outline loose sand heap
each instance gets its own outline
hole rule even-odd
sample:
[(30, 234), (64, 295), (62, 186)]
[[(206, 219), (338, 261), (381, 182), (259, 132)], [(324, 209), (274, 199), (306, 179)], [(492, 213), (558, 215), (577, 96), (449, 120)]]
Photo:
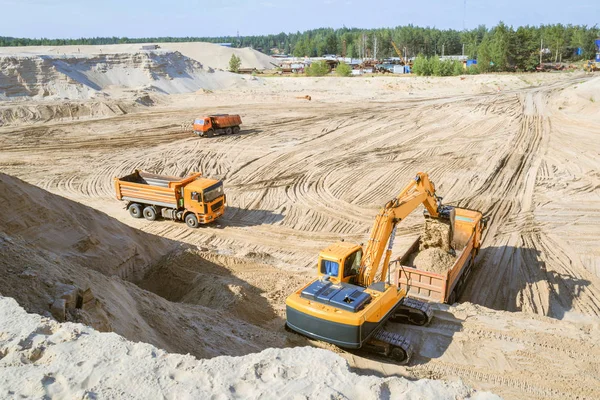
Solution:
[(421, 232), (418, 252), (412, 254), (408, 261), (410, 265), (422, 270), (439, 274), (445, 274), (452, 266), (456, 260), (456, 256), (451, 254), (452, 248), (452, 228), (450, 223), (444, 220), (432, 218), (426, 218), (425, 223)]
[(444, 275), (452, 266), (456, 260), (456, 257), (445, 251), (439, 248), (431, 247), (418, 252), (412, 263), (417, 269)]
[(452, 228), (450, 223), (445, 220), (433, 218), (425, 218), (425, 222), (420, 239), (419, 250), (424, 250), (430, 248), (437, 248), (447, 252), (452, 249)]
[(0, 397), (105, 399), (112, 398), (158, 399), (205, 398), (254, 399), (262, 398), (319, 399), (345, 398), (352, 399), (404, 398), (467, 399), (500, 399), (492, 394), (475, 392), (459, 381), (445, 382), (425, 379), (413, 382), (403, 378), (381, 378), (357, 375), (349, 371), (348, 364), (340, 357), (329, 351), (307, 347), (290, 349), (271, 349), (241, 357), (219, 357), (208, 360), (198, 360), (189, 355), (169, 354), (149, 344), (131, 342), (115, 334), (98, 332), (81, 324), (65, 323), (61, 324), (34, 314), (28, 314), (12, 299), (0, 296)]

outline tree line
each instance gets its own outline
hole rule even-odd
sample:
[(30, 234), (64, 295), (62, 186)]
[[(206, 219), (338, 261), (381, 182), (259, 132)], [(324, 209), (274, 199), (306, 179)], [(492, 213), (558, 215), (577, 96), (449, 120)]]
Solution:
[(544, 62), (572, 61), (593, 58), (596, 50), (594, 40), (600, 36), (600, 30), (597, 26), (553, 24), (549, 25), (511, 27), (501, 22), (492, 28), (481, 25), (476, 28), (462, 31), (409, 25), (392, 28), (367, 29), (349, 28), (322, 28), (294, 33), (280, 33), (275, 35), (203, 37), (163, 37), (129, 38), (125, 37), (65, 39), (35, 39), (0, 37), (0, 46), (19, 46), (98, 45), (130, 43), (193, 42), (231, 43), (233, 47), (251, 47), (268, 54), (281, 53), (301, 57), (311, 57), (329, 54), (343, 55), (354, 58), (361, 57), (385, 58), (398, 56), (394, 43), (403, 57), (454, 55), (463, 54), (477, 59), (479, 65), (490, 65), (495, 70), (530, 70), (539, 64), (541, 52)]

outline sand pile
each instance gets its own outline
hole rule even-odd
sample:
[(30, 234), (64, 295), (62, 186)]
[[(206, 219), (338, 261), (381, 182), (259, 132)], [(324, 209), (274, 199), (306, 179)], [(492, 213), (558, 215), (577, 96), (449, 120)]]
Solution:
[(432, 247), (418, 252), (412, 263), (417, 269), (442, 274), (446, 273), (456, 260), (456, 258), (449, 253), (439, 248)]
[(213, 398), (323, 398), (374, 399), (380, 398), (497, 399), (493, 394), (474, 392), (459, 381), (447, 382), (424, 380), (414, 382), (401, 378), (381, 378), (352, 374), (344, 360), (331, 352), (314, 348), (272, 349), (242, 357), (219, 357), (209, 360), (198, 360), (191, 356), (170, 354), (144, 343), (132, 343), (115, 334), (99, 333), (88, 327), (78, 324), (60, 324), (37, 315), (27, 314), (13, 299), (0, 297), (0, 382), (3, 397), (54, 398), (138, 398), (142, 399)]
[(448, 221), (431, 218), (426, 218), (421, 234), (418, 252), (412, 254), (409, 260), (409, 265), (413, 266), (421, 270), (443, 274), (454, 264), (456, 258), (453, 254), (452, 243), (452, 229), (451, 225)]
[(241, 68), (271, 69), (275, 67), (270, 63), (277, 63), (276, 59), (265, 54), (250, 48), (231, 48), (211, 43), (199, 42), (189, 42), (185, 43), (158, 43), (161, 49), (149, 51), (140, 50), (145, 44), (88, 45), (80, 46), (76, 45), (64, 46), (54, 46), (0, 47), (0, 55), (28, 54), (58, 56), (77, 55), (88, 55), (126, 53), (158, 53), (166, 51), (173, 52), (178, 52), (201, 63), (206, 69), (210, 68), (227, 70), (232, 53), (241, 58)]
[(452, 240), (452, 228), (450, 223), (444, 220), (431, 218), (425, 218), (425, 223), (421, 234), (419, 248), (421, 251), (430, 248), (437, 248), (447, 252), (451, 250)]
[(127, 280), (137, 280), (142, 278), (149, 266), (162, 258), (164, 254), (174, 247), (173, 242), (160, 237), (147, 234), (123, 224), (103, 213), (53, 194), (8, 175), (0, 174), (0, 201), (9, 212), (0, 213), (0, 232), (10, 236), (21, 237), (34, 242), (36, 250), (46, 250), (61, 258), (98, 271), (108, 276), (115, 275)]
[[(167, 94), (195, 92), (200, 89), (212, 90), (230, 87), (234, 85), (238, 87), (243, 86), (246, 81), (244, 77), (226, 72), (216, 71), (204, 67), (201, 63), (178, 52), (154, 52), (116, 53), (87, 55), (83, 54), (47, 55), (18, 55), (0, 56), (0, 100), (28, 97), (52, 99), (64, 98), (71, 99), (87, 99), (112, 93), (116, 89), (122, 88), (151, 91)], [(116, 94), (121, 95), (121, 91), (117, 90)]]

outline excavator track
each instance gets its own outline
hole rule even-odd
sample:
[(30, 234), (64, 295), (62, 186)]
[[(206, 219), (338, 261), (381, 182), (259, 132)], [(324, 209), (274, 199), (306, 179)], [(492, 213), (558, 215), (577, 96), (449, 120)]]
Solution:
[(407, 364), (410, 360), (414, 351), (412, 344), (403, 335), (379, 329), (371, 338), (371, 345), (384, 349), (384, 353), (385, 355), (402, 364)]
[(396, 309), (393, 316), (390, 319), (391, 322), (400, 323), (405, 323), (420, 326), (424, 326), (430, 323), (433, 316), (433, 310), (428, 303), (417, 300), (413, 298), (404, 297)]

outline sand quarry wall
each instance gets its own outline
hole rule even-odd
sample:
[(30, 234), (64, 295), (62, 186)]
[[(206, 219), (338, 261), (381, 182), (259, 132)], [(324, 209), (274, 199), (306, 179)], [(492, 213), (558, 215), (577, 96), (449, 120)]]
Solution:
[(0, 100), (12, 100), (20, 98), (69, 99), (87, 99), (101, 96), (105, 93), (118, 88), (146, 90), (166, 94), (187, 93), (202, 89), (211, 90), (227, 88), (233, 85), (243, 86), (246, 81), (244, 77), (227, 72), (218, 71), (205, 67), (199, 62), (176, 51), (95, 54), (91, 55), (85, 54), (45, 55), (26, 54), (4, 55), (0, 52)]
[[(276, 59), (265, 54), (250, 48), (232, 48), (204, 42), (184, 42), (180, 43), (158, 43), (159, 49), (172, 52), (178, 52), (200, 63), (207, 68), (228, 70), (230, 57), (234, 54), (240, 58), (242, 68), (271, 69), (275, 66), (271, 63), (277, 63)], [(0, 55), (29, 54), (40, 55), (65, 56), (71, 54), (83, 55), (88, 54), (103, 54), (148, 52), (142, 50), (142, 46), (152, 43), (141, 44), (94, 45), (74, 46), (37, 46), (15, 47), (0, 47)]]

